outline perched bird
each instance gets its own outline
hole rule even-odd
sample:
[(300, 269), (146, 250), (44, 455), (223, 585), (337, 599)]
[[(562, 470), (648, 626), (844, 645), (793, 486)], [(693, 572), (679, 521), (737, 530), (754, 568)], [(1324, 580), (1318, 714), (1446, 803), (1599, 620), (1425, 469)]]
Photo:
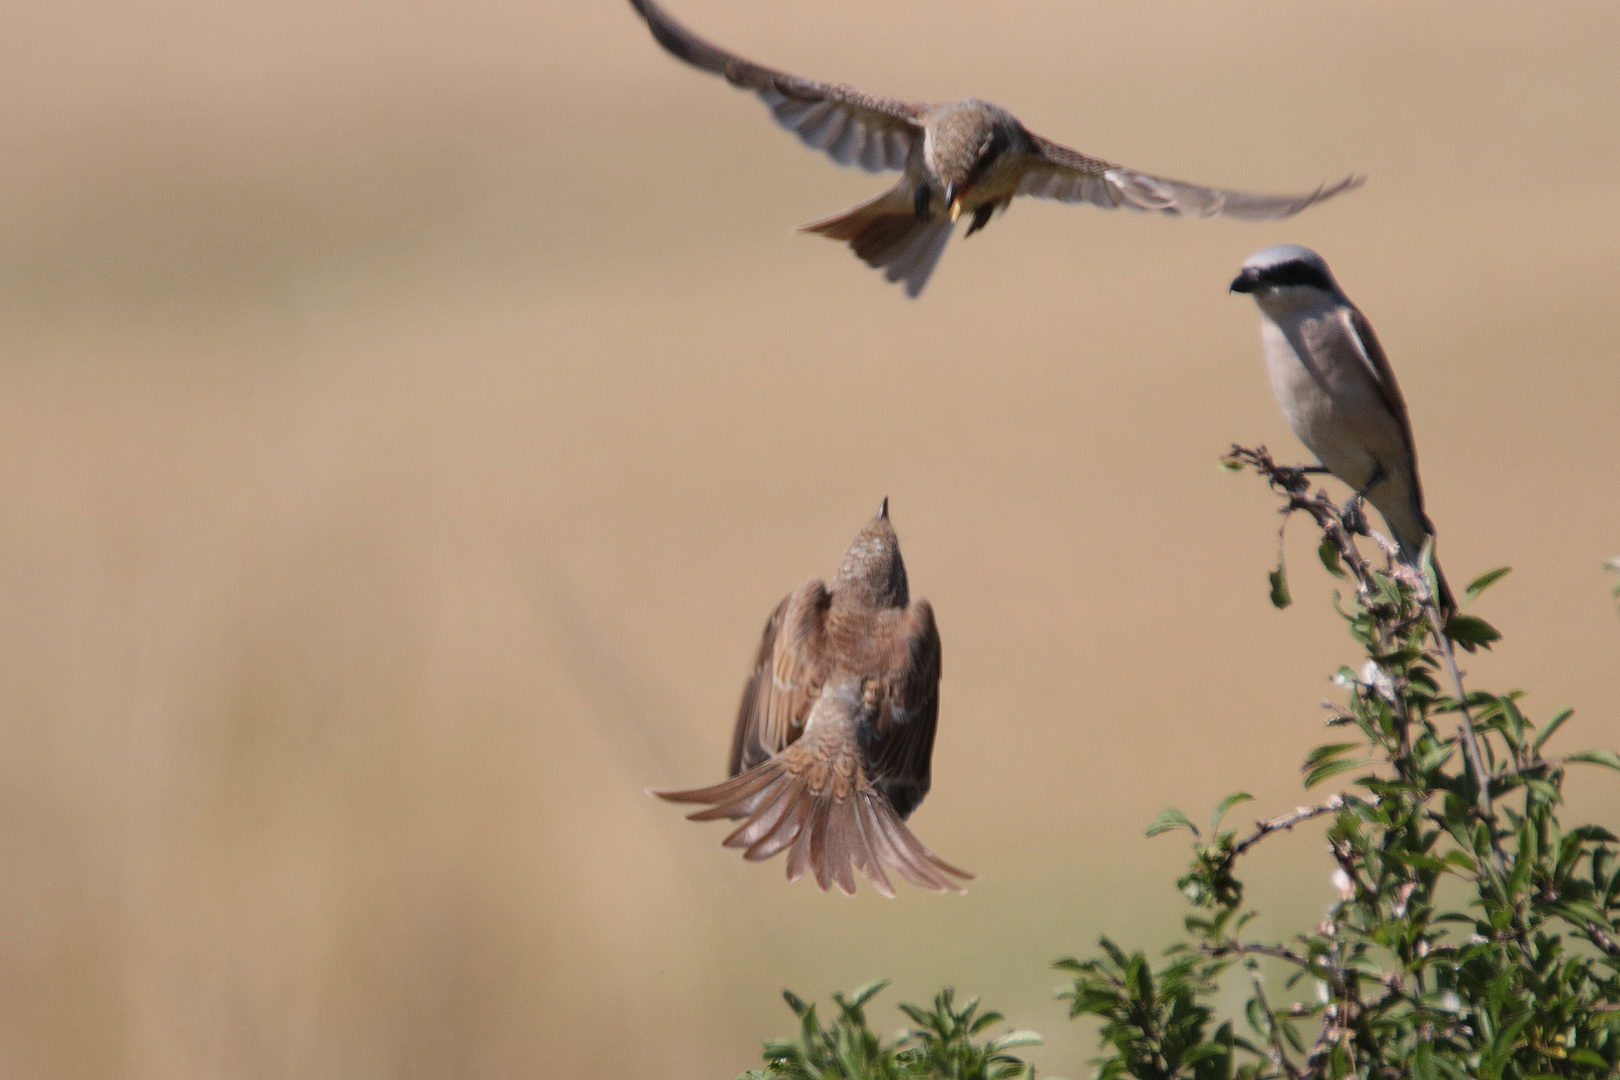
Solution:
[[(1341, 290), (1324, 260), (1311, 249), (1292, 244), (1270, 247), (1249, 256), (1229, 290), (1252, 295), (1260, 310), (1262, 346), (1275, 396), (1292, 430), (1327, 470), (1380, 510), (1404, 559), (1415, 566), (1425, 541), (1434, 535), (1434, 527), (1426, 514), (1408, 411), (1391, 366), (1368, 320)], [(1455, 600), (1436, 561), (1439, 609), (1446, 620), (1456, 611)]]
[(885, 500), (849, 546), (830, 588), (809, 578), (779, 603), (766, 625), (753, 672), (744, 688), (730, 755), (729, 780), (701, 790), (651, 792), (669, 801), (713, 805), (688, 816), (693, 820), (740, 819), (743, 823), (724, 840), (724, 846), (743, 849), (746, 860), (761, 860), (787, 850), (787, 877), (795, 881), (809, 869), (823, 891), (835, 884), (845, 895), (855, 892), (854, 870), (863, 871), (882, 895), (895, 896), (885, 866), (920, 887), (942, 892), (962, 890), (950, 877), (972, 877), (929, 852), (903, 822), (927, 794), (938, 705), (940, 641), (929, 602), (910, 599), (907, 577)]
[(939, 105), (906, 102), (790, 75), (752, 62), (705, 41), (674, 20), (651, 0), (630, 0), (658, 41), (677, 57), (760, 95), (779, 123), (841, 165), (857, 164), (866, 171), (903, 170), (904, 176), (892, 189), (839, 215), (800, 227), (849, 244), (857, 255), (892, 282), (904, 282), (908, 297), (921, 293), (960, 216), (969, 217), (968, 236), (982, 228), (1017, 195), (1203, 217), (1220, 214), (1248, 220), (1277, 220), (1362, 183), (1355, 175), (1303, 195), (1269, 195), (1217, 189), (1151, 175), (1086, 155), (1029, 132), (1007, 109), (977, 98)]

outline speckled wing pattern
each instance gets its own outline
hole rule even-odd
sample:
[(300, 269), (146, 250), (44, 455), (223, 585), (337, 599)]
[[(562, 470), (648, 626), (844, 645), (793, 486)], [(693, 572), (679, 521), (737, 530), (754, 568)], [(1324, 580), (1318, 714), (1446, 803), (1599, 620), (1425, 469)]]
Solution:
[(1361, 177), (1349, 176), (1335, 184), (1319, 186), (1315, 191), (1296, 195), (1271, 195), (1219, 189), (1156, 176), (1089, 156), (1032, 133), (1036, 152), (1017, 188), (1017, 194), (1072, 203), (1087, 202), (1106, 209), (1120, 207), (1196, 217), (1221, 215), (1248, 220), (1274, 220), (1290, 216), (1313, 204), (1361, 185)]
[(782, 751), (802, 733), (825, 676), (824, 618), (831, 598), (822, 581), (813, 578), (805, 581), (781, 601), (766, 624), (754, 668), (744, 689), (735, 728), (728, 772), (732, 777)]
[(753, 90), (769, 107), (778, 123), (795, 133), (806, 146), (822, 151), (840, 165), (856, 165), (869, 172), (904, 169), (910, 152), (921, 132), (920, 119), (928, 112), (929, 106), (864, 93), (849, 86), (824, 83), (784, 73), (752, 62), (712, 44), (685, 28), (650, 0), (631, 0), (660, 44), (677, 57), (697, 67), (719, 75), (738, 87)]

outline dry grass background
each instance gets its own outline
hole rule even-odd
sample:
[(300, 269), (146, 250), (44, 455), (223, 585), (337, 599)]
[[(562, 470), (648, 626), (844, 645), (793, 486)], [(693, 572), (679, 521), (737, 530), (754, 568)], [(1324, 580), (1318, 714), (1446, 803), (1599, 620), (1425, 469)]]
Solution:
[[(21, 1078), (731, 1076), (788, 1025), (779, 987), (816, 995), (888, 974), (914, 999), (950, 980), (1053, 1036), (1036, 1060), (1078, 1076), (1090, 1045), (1049, 999), (1048, 961), (1107, 932), (1152, 945), (1174, 920), (1180, 842), (1140, 838), (1152, 813), (1247, 787), (1265, 814), (1300, 801), (1292, 766), (1321, 733), (1317, 706), (1346, 645), (1304, 541), (1294, 544), (1296, 608), (1268, 608), (1273, 502), (1213, 463), (1234, 438), (1295, 450), (1264, 385), (1252, 304), (1223, 290), (1244, 255), (1281, 240), (1318, 246), (1380, 329), (1410, 399), (1447, 566), (1459, 580), (1504, 562), (1518, 568), (1484, 606), (1508, 641), (1469, 666), (1491, 686), (1529, 685), (1535, 710), (1577, 706), (1570, 743), (1616, 744), (1620, 633), (1599, 561), (1618, 552), (1620, 12), (1613, 3), (1176, 2), (688, 0), (676, 12), (722, 42), (792, 70), (916, 98), (992, 97), (1050, 136), (1136, 166), (1213, 183), (1285, 190), (1364, 170), (1367, 188), (1277, 226), (1175, 221), (1026, 202), (947, 257), (923, 301), (910, 304), (837, 246), (790, 230), (877, 190), (774, 130), (758, 103), (667, 58), (622, 2), (60, 2), (10, 10), (0, 45), (0, 857), (0, 1076)], [(739, 860), (641, 788), (716, 780), (743, 671), (770, 605), (807, 573), (830, 574), (844, 543), (887, 493), (917, 588), (939, 611), (947, 655), (934, 795), (913, 821), (935, 850), (982, 875), (967, 897), (830, 898)], [(1255, 893), (1283, 933), (1327, 903), (1326, 860), (1303, 836), (1265, 852)], [(1578, 813), (1614, 824), (1620, 795), (1610, 777), (1583, 773)]]

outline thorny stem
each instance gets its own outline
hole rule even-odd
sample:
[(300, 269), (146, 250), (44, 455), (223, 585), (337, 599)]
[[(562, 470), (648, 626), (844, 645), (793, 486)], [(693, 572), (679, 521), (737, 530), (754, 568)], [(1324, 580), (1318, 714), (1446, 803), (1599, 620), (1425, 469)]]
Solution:
[(1294, 1080), (1300, 1080), (1302, 1074), (1289, 1058), (1283, 1045), (1279, 1025), (1266, 997), (1261, 977), (1256, 973), (1253, 980), (1256, 996), (1267, 1019), (1270, 1048), (1269, 1056), (1274, 1066), (1284, 1072)]
[(1243, 854), (1251, 847), (1272, 833), (1283, 830), (1291, 830), (1296, 824), (1327, 814), (1336, 812), (1345, 806), (1345, 795), (1335, 794), (1322, 804), (1310, 807), (1298, 807), (1294, 810), (1276, 817), (1257, 821), (1256, 830), (1253, 834), (1233, 847), (1230, 854), (1233, 859)]
[[(1264, 446), (1251, 449), (1234, 444), (1226, 459), (1251, 466), (1288, 498), (1280, 513), (1286, 518), (1296, 511), (1304, 511), (1317, 523), (1345, 566), (1364, 605), (1372, 599), (1372, 567), (1355, 545), (1351, 529), (1346, 524), (1347, 509), (1336, 506), (1325, 492), (1310, 494), (1309, 468), (1277, 465)], [(1473, 773), (1477, 789), (1477, 812), (1487, 827), (1498, 872), (1506, 875), (1506, 858), (1501, 848), (1494, 806), (1489, 793), (1490, 774), (1486, 772), (1452, 643), (1445, 635), (1443, 619), (1422, 575), (1415, 575), (1423, 582), (1420, 593), (1423, 611), (1456, 694), (1458, 710), (1462, 718), (1458, 733), (1469, 771)], [(1398, 700), (1393, 703), (1401, 713), (1401, 757), (1407, 753), (1408, 741), (1405, 711)]]
[(1444, 622), (1435, 600), (1428, 592), (1425, 579), (1424, 603), (1431, 625), (1432, 634), (1438, 646), (1452, 683), (1462, 721), (1459, 731), (1470, 768), (1474, 775), (1480, 814), (1486, 824), (1497, 869), (1503, 876), (1507, 875), (1506, 858), (1501, 848), (1493, 802), (1490, 792), (1490, 774), (1487, 770), (1479, 747), (1472, 717), (1466, 702), (1466, 693), (1455, 657), (1454, 645), (1443, 631)]
[(1262, 955), (1286, 961), (1299, 967), (1306, 972), (1321, 977), (1325, 962), (1314, 962), (1307, 956), (1279, 945), (1253, 944), (1246, 944), (1235, 942), (1225, 942), (1219, 945), (1203, 945), (1200, 950), (1214, 959), (1235, 954), (1242, 955)]

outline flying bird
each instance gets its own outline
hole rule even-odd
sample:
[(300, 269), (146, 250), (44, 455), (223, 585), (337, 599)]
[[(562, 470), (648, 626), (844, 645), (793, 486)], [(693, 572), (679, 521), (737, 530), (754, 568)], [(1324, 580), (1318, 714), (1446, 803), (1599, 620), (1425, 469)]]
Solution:
[(928, 792), (938, 705), (941, 644), (930, 604), (910, 597), (906, 573), (885, 498), (876, 516), (866, 523), (846, 552), (830, 587), (812, 577), (779, 602), (766, 625), (753, 670), (745, 686), (734, 733), (727, 782), (696, 790), (651, 792), (672, 802), (711, 804), (689, 816), (691, 820), (733, 819), (742, 822), (722, 843), (756, 862), (786, 851), (789, 881), (811, 872), (820, 888), (855, 892), (855, 871), (862, 871), (881, 895), (895, 896), (885, 867), (921, 888), (942, 892), (962, 892), (953, 877), (972, 878), (927, 850), (904, 822)]
[[(1250, 255), (1229, 290), (1252, 295), (1260, 310), (1262, 347), (1274, 392), (1290, 428), (1326, 469), (1379, 509), (1395, 539), (1404, 562), (1417, 565), (1424, 543), (1435, 535), (1426, 512), (1407, 407), (1388, 359), (1369, 321), (1341, 290), (1324, 259), (1311, 249), (1288, 243)], [(1437, 601), (1443, 620), (1457, 612), (1454, 597), (1436, 561)]]
[(782, 126), (841, 165), (855, 164), (869, 172), (904, 171), (895, 187), (840, 214), (800, 227), (848, 244), (871, 267), (884, 269), (887, 281), (904, 283), (908, 297), (921, 293), (960, 216), (968, 216), (967, 236), (983, 227), (1017, 195), (1201, 217), (1218, 215), (1261, 221), (1283, 218), (1363, 182), (1356, 175), (1300, 195), (1265, 195), (1212, 188), (1144, 173), (1075, 151), (1028, 131), (1011, 112), (974, 97), (948, 104), (913, 103), (795, 76), (752, 62), (704, 40), (673, 19), (651, 0), (630, 0), (661, 45), (678, 58), (759, 95)]

